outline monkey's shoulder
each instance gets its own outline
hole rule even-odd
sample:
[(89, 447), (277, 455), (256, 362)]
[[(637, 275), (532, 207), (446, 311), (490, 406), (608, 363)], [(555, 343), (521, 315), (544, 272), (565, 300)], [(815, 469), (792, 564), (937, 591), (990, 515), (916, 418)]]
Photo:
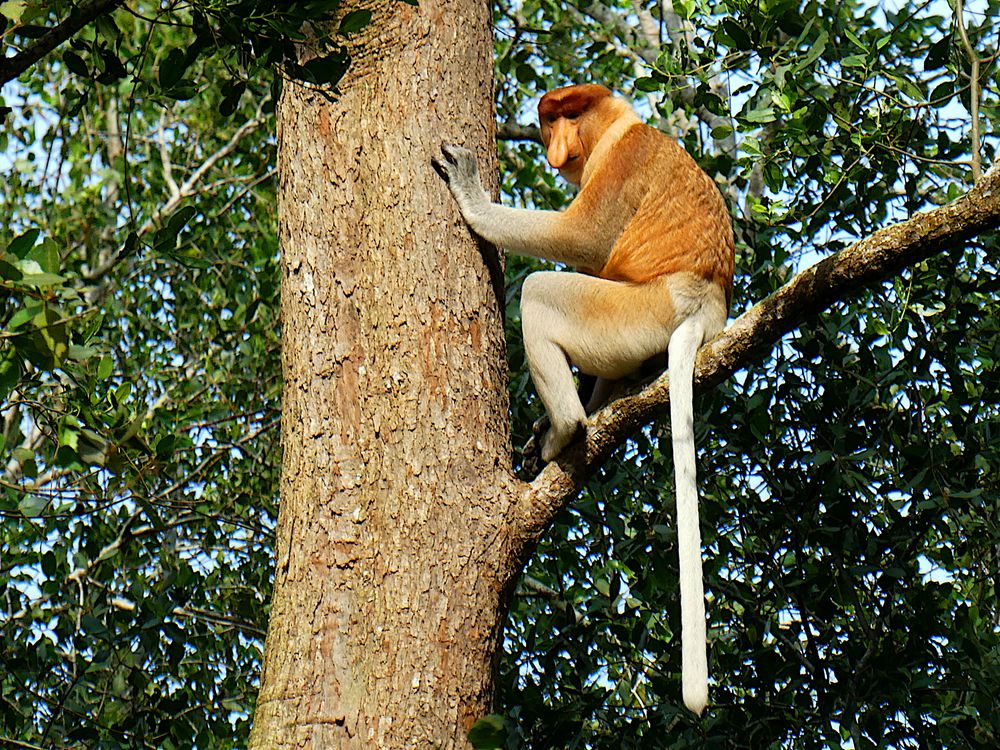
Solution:
[(702, 177), (707, 177), (692, 157), (674, 138), (647, 124), (639, 122), (629, 127), (622, 135), (595, 172), (594, 176), (600, 183), (626, 189), (632, 199), (640, 199), (650, 192), (656, 193), (693, 181), (700, 182)]

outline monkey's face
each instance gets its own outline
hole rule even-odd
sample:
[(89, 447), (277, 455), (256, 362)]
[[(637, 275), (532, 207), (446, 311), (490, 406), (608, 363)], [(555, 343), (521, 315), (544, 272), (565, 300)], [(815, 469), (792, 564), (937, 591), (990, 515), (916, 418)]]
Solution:
[(541, 127), (542, 138), (546, 148), (547, 159), (550, 165), (557, 170), (564, 179), (574, 184), (580, 183), (587, 155), (580, 136), (579, 123), (580, 116), (573, 111), (564, 115), (542, 118)]
[(552, 167), (558, 170), (563, 178), (578, 186), (582, 179), (584, 168), (591, 149), (607, 125), (609, 109), (612, 98), (611, 91), (601, 86), (590, 84), (563, 87), (546, 93), (539, 102), (538, 109), (541, 136), (547, 151), (547, 160)]

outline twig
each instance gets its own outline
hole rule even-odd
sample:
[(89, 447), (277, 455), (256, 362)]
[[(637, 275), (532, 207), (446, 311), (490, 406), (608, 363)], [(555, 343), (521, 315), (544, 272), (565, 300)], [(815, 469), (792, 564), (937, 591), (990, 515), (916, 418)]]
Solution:
[(970, 130), (972, 174), (974, 183), (978, 183), (981, 177), (981, 140), (979, 116), (979, 107), (980, 87), (979, 83), (980, 71), (980, 60), (969, 39), (964, 19), (964, 0), (955, 0), (955, 21), (965, 51), (970, 63), (970, 108), (971, 126)]
[[(145, 221), (136, 234), (141, 237), (147, 234), (165, 217), (173, 213), (180, 205), (183, 200), (195, 194), (197, 185), (216, 164), (235, 150), (243, 138), (261, 126), (267, 120), (262, 111), (271, 97), (265, 97), (258, 106), (255, 116), (241, 125), (232, 135), (225, 145), (206, 158), (202, 164), (181, 184), (164, 205)], [(100, 279), (126, 257), (124, 246), (106, 261), (90, 273), (82, 275), (84, 281), (92, 282)]]
[(122, 4), (123, 0), (91, 0), (73, 8), (66, 19), (51, 29), (35, 42), (16, 55), (0, 58), (0, 84), (6, 83), (20, 75), (53, 50), (100, 16), (107, 14)]

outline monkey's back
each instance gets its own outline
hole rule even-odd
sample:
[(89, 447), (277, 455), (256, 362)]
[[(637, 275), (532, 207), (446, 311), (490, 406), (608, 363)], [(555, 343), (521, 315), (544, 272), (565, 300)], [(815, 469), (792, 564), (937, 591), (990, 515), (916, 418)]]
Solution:
[(612, 280), (643, 283), (660, 276), (680, 272), (693, 273), (720, 286), (725, 292), (727, 306), (731, 300), (734, 263), (734, 243), (731, 218), (721, 194), (714, 182), (675, 140), (648, 125), (634, 125), (622, 136), (614, 152), (629, 162), (616, 164), (615, 169), (631, 174), (622, 184), (625, 194), (620, 197), (635, 208), (635, 212), (616, 241), (606, 262), (597, 275)]

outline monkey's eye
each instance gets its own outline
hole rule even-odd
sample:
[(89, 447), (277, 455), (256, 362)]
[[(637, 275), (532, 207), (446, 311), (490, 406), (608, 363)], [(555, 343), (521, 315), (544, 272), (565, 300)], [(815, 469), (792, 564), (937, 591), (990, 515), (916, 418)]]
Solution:
[(579, 113), (574, 111), (564, 113), (563, 117), (568, 120), (573, 121), (579, 118)]

